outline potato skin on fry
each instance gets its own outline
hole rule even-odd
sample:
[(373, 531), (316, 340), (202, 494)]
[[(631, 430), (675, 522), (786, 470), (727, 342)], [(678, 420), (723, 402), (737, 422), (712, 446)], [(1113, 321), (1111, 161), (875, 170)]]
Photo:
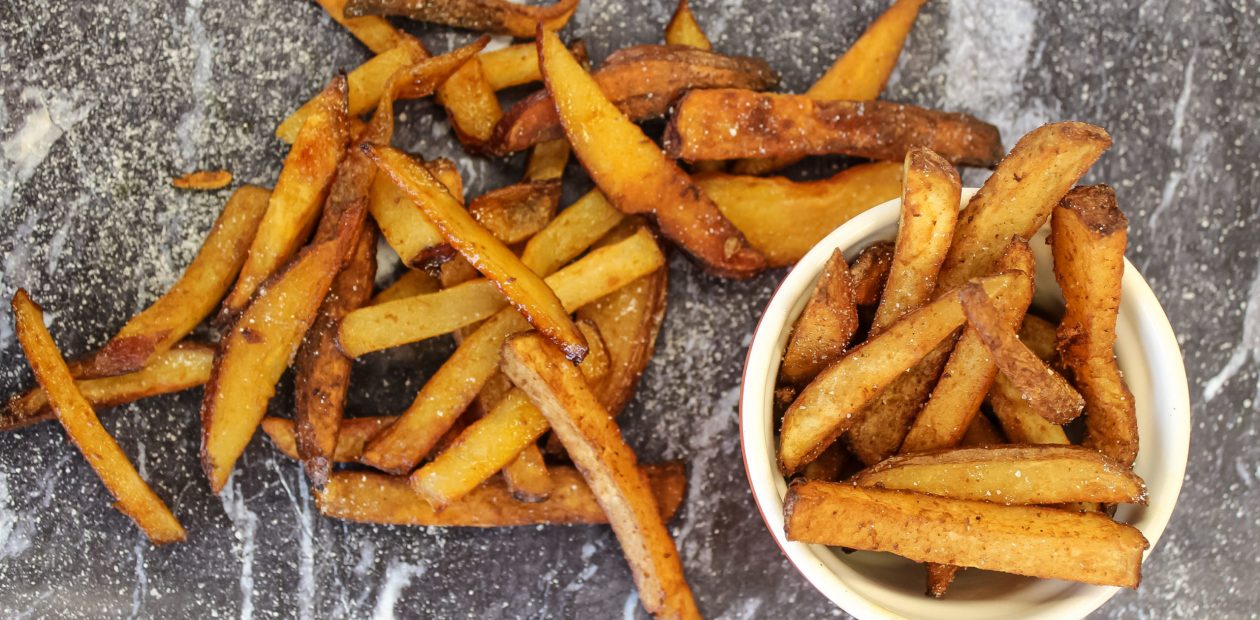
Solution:
[(826, 264), (800, 316), (794, 325), (786, 347), (780, 372), (782, 380), (795, 385), (806, 384), (831, 363), (843, 355), (858, 326), (858, 315), (848, 269), (841, 250), (836, 249)]
[(539, 23), (551, 30), (558, 30), (564, 26), (577, 8), (578, 0), (558, 0), (548, 6), (531, 6), (504, 0), (350, 0), (345, 4), (344, 13), (347, 17), (359, 17), (371, 15), (398, 15), (417, 20), (494, 34), (505, 34), (520, 38), (532, 38)]
[(893, 260), (894, 242), (883, 241), (875, 243), (861, 251), (850, 267), (851, 280), (853, 285), (855, 302), (860, 306), (877, 306), (881, 300), (882, 293), (887, 281)]

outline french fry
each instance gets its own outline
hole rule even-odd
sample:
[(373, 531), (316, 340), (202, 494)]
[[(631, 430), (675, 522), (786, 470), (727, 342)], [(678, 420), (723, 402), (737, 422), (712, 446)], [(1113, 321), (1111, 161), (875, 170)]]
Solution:
[[(590, 77), (554, 33), (541, 32), (539, 42), (540, 63), (548, 90), (556, 101), (559, 115), (574, 152), (602, 192), (620, 210), (627, 213), (653, 213), (663, 233), (679, 244), (713, 272), (734, 277), (749, 277), (764, 268), (765, 261), (761, 254), (749, 246), (743, 236), (675, 163), (663, 157), (654, 143), (607, 99), (596, 81)], [(608, 151), (607, 145), (618, 144), (617, 152)]]
[(684, 576), (678, 551), (664, 523), (646, 476), (638, 465), (634, 452), (626, 445), (612, 416), (602, 408), (579, 371), (542, 337), (536, 334), (525, 334), (508, 340), (504, 347), (504, 371), (540, 410), (564, 446), (606, 514), (631, 569), (641, 602), (647, 611), (657, 617), (700, 618), (699, 612)]
[(1074, 419), (1085, 407), (1084, 399), (1062, 376), (1047, 366), (1019, 340), (1009, 323), (981, 288), (968, 284), (960, 292), (969, 327), (973, 329), (989, 352), (997, 368), (1016, 386), (1035, 411), (1051, 422), (1062, 424)]
[(918, 492), (949, 498), (983, 501), (1009, 505), (1042, 505), (1077, 502), (1128, 503), (1146, 504), (1145, 483), (1127, 468), (1096, 451), (1078, 446), (1032, 446), (1016, 445), (941, 450), (893, 457), (859, 473), (850, 480), (859, 486)]
[(1050, 422), (1037, 413), (1023, 397), (1022, 393), (1005, 377), (998, 373), (987, 395), (987, 399), (1004, 433), (1013, 443), (1028, 444), (1049, 444), (1066, 445), (1070, 443), (1064, 429), (1059, 425)]
[[(423, 269), (445, 261), (454, 255), (454, 250), (448, 245), (441, 233), (387, 175), (377, 175), (372, 187), (369, 200), (369, 209), (387, 242), (405, 264), (414, 269)], [(439, 159), (422, 163), (456, 201), (463, 204), (463, 185), (458, 171), (450, 160)]]
[(436, 292), (440, 287), (438, 280), (430, 273), (420, 270), (408, 270), (389, 286), (370, 299), (366, 306), (371, 306), (409, 297)]
[(451, 126), (460, 142), (477, 150), (490, 138), (503, 113), (494, 90), (483, 74), (482, 65), (478, 58), (465, 64), (438, 88), (437, 100), (446, 110)]
[(315, 223), (326, 194), (345, 152), (348, 139), (346, 103), (346, 77), (338, 76), (315, 98), (313, 110), (303, 123), (270, 197), (266, 213), (258, 227), (234, 287), (224, 302), (220, 319), (227, 322), (246, 307), (261, 284), (275, 273), (297, 250)]
[(958, 445), (966, 447), (991, 446), (1007, 443), (1000, 430), (984, 415), (977, 415), (972, 420)]
[[(640, 121), (663, 116), (678, 97), (690, 89), (727, 87), (760, 90), (771, 88), (778, 83), (778, 76), (762, 59), (726, 56), (691, 48), (653, 45), (627, 47), (614, 53), (591, 75), (607, 99), (632, 120)], [(543, 90), (521, 100), (506, 112), (494, 132), (489, 146), (494, 153), (504, 155), (522, 150), (540, 142), (563, 138), (564, 134), (554, 101), (549, 91)]]
[(572, 359), (579, 360), (586, 354), (586, 343), (553, 291), (509, 249), (478, 224), (425, 168), (416, 164), (401, 152), (388, 147), (373, 147), (365, 144), (364, 151), (425, 213), (452, 246), (499, 288), (509, 302), (538, 330), (558, 343)]
[(423, 56), (401, 66), (388, 75), (383, 89), (376, 97), (375, 111), (367, 130), (362, 137), (356, 137), (356, 141), (388, 146), (392, 141), (395, 122), (393, 110), (395, 101), (399, 99), (413, 99), (435, 94), (441, 95), (440, 89), (456, 79), (456, 74), (462, 71), (470, 64), (475, 64), (477, 55), (489, 42), (489, 37), (483, 36), (470, 44), (434, 58)]
[(698, 23), (688, 4), (687, 0), (680, 0), (666, 28), (664, 37), (667, 44), (684, 46), (707, 51), (712, 51), (712, 44)]
[(512, 496), (518, 500), (528, 502), (536, 502), (545, 500), (554, 488), (554, 482), (551, 477), (540, 450), (535, 446), (531, 449), (522, 450), (502, 471), (504, 482)]
[(833, 443), (816, 458), (807, 464), (801, 471), (801, 476), (807, 479), (814, 480), (835, 481), (849, 460), (849, 453), (838, 443)]
[(47, 396), (49, 404), (71, 441), (79, 450), (115, 499), (114, 507), (134, 521), (154, 545), (182, 541), (186, 536), (185, 530), (163, 502), (146, 483), (117, 444), (100, 423), (89, 403), (76, 388), (74, 378), (45, 326), (43, 312), (30, 298), (24, 289), (18, 289), (12, 301), (17, 337), (37, 381)]
[(898, 377), (861, 411), (855, 416), (855, 420), (844, 436), (845, 447), (865, 465), (872, 465), (897, 453), (920, 410), (939, 378), (939, 369), (948, 356), (950, 338), (946, 337), (937, 348), (930, 351), (915, 366)]
[[(962, 324), (965, 320), (957, 290), (945, 294), (895, 323), (833, 364), (815, 378), (800, 394), (785, 414), (781, 430), (779, 456), (780, 468), (786, 476), (794, 473), (824, 450), (851, 426), (864, 406)], [(983, 286), (997, 294), (1010, 286), (1016, 275), (998, 275), (982, 279)]]
[(349, 0), (345, 7), (345, 16), (358, 17), (370, 15), (397, 15), (416, 20), (493, 34), (504, 34), (520, 38), (532, 38), (539, 25), (549, 30), (562, 29), (577, 8), (578, 0), (557, 0), (548, 6), (532, 6), (501, 0)]
[[(315, 506), (324, 516), (363, 523), (441, 527), (501, 527), (535, 525), (570, 525), (607, 523), (608, 519), (587, 484), (574, 467), (551, 467), (553, 490), (547, 500), (540, 502), (523, 502), (514, 498), (501, 480), (492, 479), (459, 502), (438, 513), (421, 497), (410, 490), (407, 479), (373, 472), (347, 471), (334, 473), (327, 485), (315, 493)], [(686, 478), (682, 462), (642, 466), (656, 500), (662, 519), (669, 519), (678, 511), (685, 494)]]
[(858, 326), (858, 312), (853, 299), (848, 267), (844, 260), (843, 252), (837, 249), (825, 265), (801, 314), (794, 324), (784, 353), (780, 374), (781, 380), (793, 385), (806, 385), (821, 371), (843, 355)]
[(512, 245), (525, 241), (544, 228), (553, 218), (557, 209), (562, 189), (560, 178), (543, 181), (529, 181), (515, 184), (491, 191), (474, 199), (467, 209), (475, 220), (503, 242)]
[[(838, 100), (861, 101), (877, 99), (895, 68), (906, 39), (917, 18), (920, 9), (927, 0), (896, 0), (881, 16), (877, 18), (853, 44), (806, 92), (806, 96), (823, 101)], [(734, 164), (736, 173), (753, 175), (766, 174), (796, 162), (796, 158), (744, 159)]]
[(785, 527), (788, 540), (871, 551), (888, 551), (915, 561), (979, 568), (1035, 577), (1061, 579), (1093, 584), (1135, 588), (1139, 583), (1142, 553), (1150, 545), (1136, 528), (1115, 522), (1103, 515), (1028, 506), (1005, 506), (986, 502), (940, 498), (923, 494), (814, 481), (798, 481), (791, 485), (785, 500)]
[(521, 260), (536, 273), (547, 275), (554, 272), (589, 248), (617, 226), (626, 217), (612, 206), (599, 190), (592, 190), (562, 211), (541, 231), (532, 237), (521, 254)]
[(812, 155), (846, 155), (878, 160), (901, 161), (912, 147), (925, 147), (956, 165), (987, 167), (997, 164), (1004, 152), (997, 128), (971, 116), (879, 101), (817, 101), (805, 95), (771, 94), (728, 88), (688, 92), (677, 102), (662, 139), (666, 155), (688, 161), (756, 157), (790, 157)]
[(1057, 343), (1056, 326), (1043, 318), (1027, 313), (1020, 324), (1019, 333), (1020, 340), (1044, 362), (1051, 365), (1057, 358)]
[[(332, 454), (332, 461), (336, 463), (354, 463), (361, 456), (365, 443), (396, 420), (396, 416), (376, 416), (374, 417), (346, 418), (341, 421), (335, 449)], [(296, 426), (293, 420), (275, 417), (265, 417), (260, 426), (276, 448), (287, 457), (300, 461), (297, 445), (297, 435)]]
[[(157, 355), (144, 367), (134, 372), (92, 379), (76, 379), (75, 384), (81, 394), (94, 409), (114, 406), (135, 401), (146, 397), (182, 391), (205, 383), (209, 378), (214, 356), (214, 348), (200, 343), (184, 341)], [(42, 388), (35, 387), (9, 400), (0, 410), (0, 432), (16, 429), (56, 418), (49, 405), (47, 395)]]
[(880, 302), (891, 268), (895, 246), (893, 242), (876, 242), (861, 251), (850, 267), (850, 274), (854, 292), (855, 301), (859, 307), (877, 306)]
[(750, 245), (764, 254), (770, 267), (792, 265), (832, 230), (873, 206), (897, 197), (901, 190), (901, 166), (890, 161), (856, 165), (823, 180), (798, 182), (779, 177), (767, 178), (704, 172), (695, 176), (694, 181), (712, 200), (724, 216), (745, 235)]
[(1107, 185), (1072, 189), (1055, 209), (1051, 221), (1055, 277), (1063, 291), (1066, 303), (1065, 317), (1059, 328), (1059, 348), (1085, 399), (1085, 445), (1096, 449), (1125, 465), (1132, 465), (1138, 449), (1138, 433), (1134, 400), (1115, 361), (1115, 333), (1124, 267), (1123, 255), (1127, 241), (1127, 220), (1116, 205), (1114, 192)]
[(404, 40), (405, 36), (391, 25), (385, 18), (379, 16), (347, 17), (343, 14), (346, 0), (315, 0), (320, 4), (333, 20), (345, 27), (348, 31), (368, 47), (375, 54), (380, 54), (396, 47)]
[(536, 47), (531, 43), (522, 43), (483, 53), (479, 57), (483, 77), (493, 92), (542, 80), (538, 65)]
[[(502, 342), (510, 335), (528, 328), (528, 324), (514, 309), (506, 308), (487, 320), (461, 343), (454, 353), (428, 381), (399, 421), (371, 442), (361, 459), (363, 463), (384, 471), (401, 475), (410, 472), (467, 407), (498, 366)], [(651, 234), (644, 230), (615, 245), (595, 250), (580, 260), (550, 276), (548, 280), (567, 311), (577, 309), (661, 268), (665, 259)]]
[(527, 163), (525, 178), (529, 181), (548, 181), (561, 178), (570, 156), (571, 148), (567, 140), (560, 139), (540, 143), (534, 146)]
[(75, 375), (82, 378), (116, 375), (138, 371), (147, 366), (189, 333), (211, 312), (228, 290), (244, 262), (255, 232), (267, 208), (270, 192), (263, 188), (248, 185), (238, 188), (228, 200), (199, 251), (180, 278), (162, 297), (131, 319), (97, 352), (83, 362), (72, 364)]
[(208, 171), (202, 170), (188, 173), (172, 180), (172, 186), (178, 189), (199, 190), (216, 190), (221, 189), (231, 184), (233, 177), (230, 171), (220, 169)]

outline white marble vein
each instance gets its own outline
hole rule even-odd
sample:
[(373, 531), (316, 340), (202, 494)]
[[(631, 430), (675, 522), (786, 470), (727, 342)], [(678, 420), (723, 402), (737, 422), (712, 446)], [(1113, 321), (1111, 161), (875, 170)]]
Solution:
[(240, 616), (241, 620), (251, 620), (254, 612), (254, 578), (253, 571), (256, 547), (256, 536), (258, 521), (257, 514), (247, 507), (239, 483), (231, 478), (220, 495), (224, 510), (230, 520), (236, 540), (234, 550), (241, 564), (239, 587), (241, 597)]
[[(1227, 362), (1217, 373), (1205, 382), (1203, 393), (1204, 400), (1210, 402), (1219, 395), (1224, 387), (1234, 376), (1240, 372), (1249, 358), (1256, 364), (1260, 364), (1260, 265), (1258, 265), (1256, 274), (1250, 286), (1242, 323), (1243, 328), (1242, 335)], [(1253, 402), (1260, 403), (1260, 381), (1258, 379)]]
[(392, 559), (387, 568), (377, 599), (372, 616), (374, 620), (395, 620), (395, 607), (401, 595), (402, 591), (410, 585), (413, 578), (424, 575), (425, 569), (422, 565), (408, 563)]

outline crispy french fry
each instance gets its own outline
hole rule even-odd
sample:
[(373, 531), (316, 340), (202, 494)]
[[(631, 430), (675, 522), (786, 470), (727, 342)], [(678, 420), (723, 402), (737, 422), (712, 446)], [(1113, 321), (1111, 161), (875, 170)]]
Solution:
[(540, 81), (541, 75), (538, 66), (537, 50), (533, 43), (522, 43), (483, 53), (479, 57), (483, 77), (492, 90), (496, 91)]
[(769, 266), (775, 267), (793, 264), (830, 232), (853, 217), (876, 205), (898, 196), (901, 186), (901, 166), (890, 161), (855, 165), (826, 179), (798, 183), (778, 176), (768, 178), (711, 173), (697, 174), (694, 180), (731, 223), (745, 235), (751, 245), (765, 255)]
[(614, 208), (598, 190), (592, 190), (562, 211), (542, 230), (532, 237), (521, 254), (521, 260), (536, 273), (548, 275), (554, 272), (589, 248), (617, 226), (626, 217)]
[[(377, 416), (373, 417), (345, 418), (340, 423), (336, 446), (331, 461), (338, 463), (352, 463), (357, 461), (363, 450), (364, 445), (373, 437), (396, 420), (397, 416)], [(291, 459), (300, 460), (297, 445), (297, 433), (294, 421), (285, 418), (265, 417), (260, 426), (278, 450)]]
[(484, 194), (474, 199), (468, 207), (469, 212), (477, 222), (506, 244), (512, 245), (525, 241), (541, 230), (552, 220), (557, 209), (562, 187), (559, 178), (545, 181), (528, 181), (507, 186)]
[(625, 443), (613, 418), (599, 403), (579, 371), (542, 337), (536, 334), (525, 334), (511, 339), (504, 346), (504, 371), (540, 410), (591, 488), (597, 501), (607, 515), (630, 567), (644, 608), (658, 617), (699, 618), (699, 612), (685, 579), (676, 546), (665, 526), (643, 470), (639, 468), (635, 454)]
[(345, 15), (352, 17), (372, 15), (397, 15), (416, 20), (493, 34), (505, 34), (520, 38), (532, 38), (540, 24), (549, 31), (562, 29), (577, 8), (578, 0), (557, 0), (548, 6), (532, 6), (501, 0), (349, 0), (345, 7)]
[[(570, 525), (607, 523), (608, 519), (581, 475), (573, 467), (553, 467), (550, 471), (554, 489), (546, 501), (524, 502), (515, 499), (502, 481), (492, 479), (459, 502), (438, 513), (421, 497), (410, 490), (407, 479), (372, 472), (348, 471), (334, 473), (328, 484), (315, 493), (316, 508), (325, 516), (363, 523), (447, 527), (500, 527), (534, 525)], [(680, 506), (685, 494), (686, 478), (682, 462), (675, 461), (659, 465), (643, 465), (643, 469), (656, 499), (662, 520), (671, 518)]]
[(115, 441), (102, 426), (88, 402), (75, 386), (75, 382), (61, 354), (44, 324), (43, 312), (30, 298), (24, 289), (18, 289), (12, 301), (17, 337), (36, 379), (47, 396), (50, 406), (65, 430), (69, 439), (79, 450), (115, 499), (114, 507), (132, 519), (144, 532), (152, 543), (159, 544), (182, 541), (187, 536), (184, 529), (165, 504), (144, 481)]
[[(424, 269), (449, 259), (454, 253), (441, 233), (388, 176), (378, 174), (372, 186), (368, 208), (387, 242), (407, 266), (416, 269)], [(463, 204), (463, 185), (458, 171), (450, 160), (440, 159), (422, 163), (456, 201)]]
[(789, 540), (863, 550), (892, 552), (915, 561), (957, 565), (1038, 577), (1135, 588), (1139, 583), (1142, 553), (1150, 545), (1137, 529), (1100, 515), (1029, 506), (1006, 506), (985, 502), (942, 498), (918, 493), (858, 487), (848, 484), (802, 481), (792, 484), (785, 499), (785, 529)]
[[(643, 45), (626, 48), (613, 53), (592, 76), (607, 99), (632, 120), (640, 121), (663, 116), (675, 100), (689, 89), (727, 87), (760, 90), (771, 88), (778, 83), (778, 76), (762, 59), (726, 56), (696, 49), (673, 46)], [(564, 134), (554, 101), (547, 91), (543, 90), (521, 100), (508, 110), (496, 128), (489, 145), (495, 154), (504, 155), (522, 150), (540, 142), (563, 138)]]
[[(917, 18), (920, 8), (927, 0), (896, 0), (880, 17), (876, 19), (842, 56), (806, 91), (805, 95), (818, 100), (837, 100), (864, 101), (878, 98), (896, 65), (905, 41)], [(765, 174), (794, 163), (796, 158), (747, 159), (735, 163), (735, 170), (741, 174)]]
[(1007, 443), (1000, 430), (984, 415), (977, 415), (972, 420), (958, 445), (966, 447), (989, 446)]
[(405, 36), (391, 25), (385, 18), (379, 16), (347, 17), (343, 14), (346, 0), (316, 0), (332, 18), (368, 47), (374, 54), (380, 54), (396, 47), (402, 42)]
[(569, 160), (571, 148), (567, 140), (560, 139), (540, 143), (534, 146), (527, 163), (525, 177), (526, 181), (547, 181), (560, 179)]
[(178, 189), (199, 190), (216, 190), (224, 188), (232, 182), (233, 177), (230, 171), (220, 169), (207, 171), (203, 170), (188, 173), (172, 180), (172, 185)]
[(431, 274), (422, 270), (408, 270), (388, 287), (378, 293), (370, 299), (366, 306), (376, 305), (396, 300), (438, 291), (440, 287), (438, 280)]
[(1012, 442), (1024, 444), (1051, 444), (1066, 445), (1070, 443), (1062, 427), (1048, 421), (1037, 413), (1023, 397), (1022, 393), (1006, 378), (999, 373), (995, 378), (988, 394), (987, 399), (1003, 431)]
[(1123, 256), (1127, 241), (1127, 220), (1116, 204), (1114, 192), (1107, 185), (1072, 189), (1055, 209), (1051, 223), (1055, 275), (1064, 293), (1067, 311), (1059, 329), (1059, 348), (1085, 399), (1086, 446), (1095, 448), (1119, 462), (1131, 466), (1136, 456), (1139, 442), (1134, 400), (1116, 363), (1114, 352), (1116, 321), (1119, 307), (1124, 263)]
[(230, 287), (245, 260), (250, 244), (267, 208), (270, 193), (263, 188), (247, 185), (238, 188), (228, 200), (198, 253), (179, 280), (160, 298), (130, 321), (97, 352), (83, 362), (72, 364), (75, 375), (82, 378), (116, 375), (141, 370), (193, 330), (216, 306)]
[(858, 311), (853, 299), (848, 267), (844, 260), (843, 252), (836, 249), (826, 264), (801, 314), (794, 325), (784, 353), (780, 374), (781, 380), (794, 385), (806, 385), (821, 371), (843, 355), (858, 326)]
[(663, 147), (668, 155), (688, 161), (753, 157), (784, 157), (839, 154), (879, 160), (901, 161), (912, 147), (927, 147), (955, 165), (987, 167), (998, 163), (1004, 152), (997, 128), (966, 114), (942, 112), (908, 105), (876, 101), (817, 101), (805, 95), (769, 94), (737, 89), (691, 91), (679, 100), (664, 133)]
[(1057, 345), (1056, 326), (1043, 318), (1027, 313), (1020, 324), (1019, 333), (1020, 340), (1044, 362), (1051, 365), (1057, 358)]
[[(146, 397), (182, 391), (205, 383), (209, 377), (215, 352), (214, 347), (191, 341), (184, 341), (157, 355), (144, 367), (134, 372), (93, 379), (76, 379), (75, 386), (94, 409), (114, 406), (135, 401)], [(14, 430), (39, 422), (54, 419), (55, 415), (49, 406), (47, 395), (42, 388), (35, 387), (9, 400), (0, 410), (0, 431)]]
[(666, 28), (664, 36), (666, 44), (685, 46), (707, 51), (712, 51), (712, 44), (698, 23), (688, 4), (687, 0), (680, 0)]
[(934, 385), (938, 382), (940, 365), (948, 359), (948, 336), (937, 348), (927, 353), (915, 366), (898, 377), (861, 411), (855, 416), (856, 420), (844, 436), (845, 444), (849, 451), (865, 465), (872, 465), (898, 452), (924, 401), (929, 397)]
[(833, 443), (816, 458), (807, 464), (801, 471), (801, 476), (807, 479), (814, 480), (835, 481), (849, 460), (849, 453), (838, 443)]
[[(556, 101), (562, 124), (576, 155), (600, 189), (619, 210), (628, 213), (653, 213), (663, 233), (678, 243), (712, 272), (733, 277), (749, 277), (765, 267), (764, 257), (749, 245), (743, 236), (675, 163), (663, 157), (654, 143), (607, 99), (596, 81), (590, 77), (554, 33), (543, 32), (539, 41), (540, 61), (548, 91)], [(609, 151), (607, 145), (618, 144), (618, 151)]]
[(551, 477), (540, 450), (534, 445), (532, 449), (523, 450), (508, 464), (502, 470), (504, 482), (512, 496), (521, 501), (536, 502), (545, 500), (554, 488), (554, 482)]
[(439, 87), (437, 100), (446, 110), (451, 126), (460, 142), (466, 146), (478, 148), (490, 138), (503, 113), (494, 90), (483, 74), (482, 64), (479, 59), (474, 59), (464, 65)]
[(895, 245), (891, 242), (876, 242), (861, 251), (849, 268), (854, 291), (854, 297), (857, 304), (864, 307), (876, 306), (881, 302), (882, 293), (887, 281), (892, 264)]
[(388, 75), (384, 87), (377, 96), (376, 109), (366, 132), (355, 141), (387, 146), (392, 142), (395, 122), (393, 110), (395, 101), (399, 99), (414, 99), (437, 93), (440, 99), (440, 90), (455, 79), (455, 75), (471, 64), (475, 64), (477, 55), (489, 42), (489, 37), (484, 36), (470, 44), (434, 58), (423, 56), (401, 66)]
[(1144, 482), (1124, 466), (1093, 450), (1077, 446), (1033, 446), (1017, 445), (943, 450), (893, 457), (859, 473), (850, 480), (859, 486), (919, 492), (955, 499), (975, 500), (1011, 505), (1043, 505), (1076, 502), (1130, 503), (1146, 504), (1146, 491)]

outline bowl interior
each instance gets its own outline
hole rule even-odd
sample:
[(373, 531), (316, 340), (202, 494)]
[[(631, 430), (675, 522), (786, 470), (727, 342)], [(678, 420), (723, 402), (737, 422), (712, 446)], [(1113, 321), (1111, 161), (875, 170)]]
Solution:
[[(925, 578), (922, 566), (889, 554), (864, 552), (844, 553), (837, 549), (787, 541), (783, 533), (782, 501), (788, 485), (775, 466), (776, 438), (774, 433), (772, 399), (779, 364), (792, 324), (801, 312), (822, 266), (835, 248), (842, 248), (848, 261), (873, 242), (895, 239), (900, 199), (876, 207), (846, 223), (823, 240), (794, 267), (771, 300), (754, 336), (746, 363), (741, 401), (741, 434), (746, 468), (756, 501), (770, 531), (791, 561), (816, 587), (846, 611), (860, 618), (935, 618), (939, 617), (994, 618), (1019, 617), (1057, 618), (1086, 616), (1113, 595), (1117, 589), (1053, 580), (1041, 580), (972, 569), (961, 572), (945, 600), (930, 599), (923, 594)], [(1141, 275), (1126, 261), (1117, 336), (1117, 359), (1136, 401), (1141, 444), (1134, 470), (1147, 482), (1150, 498), (1148, 506), (1121, 506), (1115, 518), (1138, 527), (1154, 546), (1167, 524), (1181, 486), (1189, 444), (1189, 398), (1180, 351), (1162, 308)], [(1054, 314), (1062, 311), (1062, 296), (1052, 272), (1046, 227), (1030, 242), (1037, 261), (1035, 307)], [(976, 191), (970, 188), (963, 193), (964, 203)]]

